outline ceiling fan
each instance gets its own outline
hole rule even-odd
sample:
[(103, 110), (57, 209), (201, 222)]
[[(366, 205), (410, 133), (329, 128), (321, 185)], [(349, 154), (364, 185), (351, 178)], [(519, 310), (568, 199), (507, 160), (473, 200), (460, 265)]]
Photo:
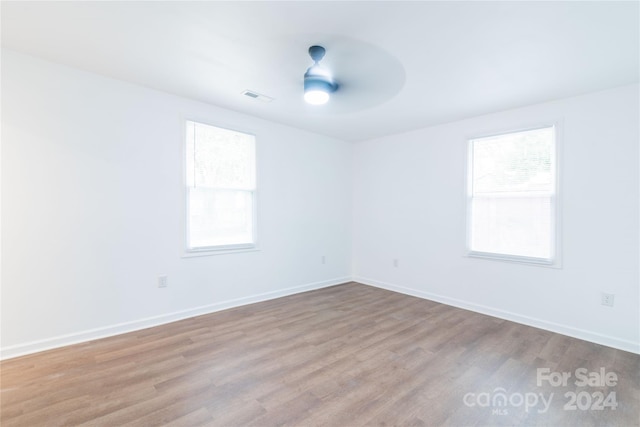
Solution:
[[(323, 45), (308, 43), (308, 53), (314, 63), (304, 72), (304, 103), (310, 105), (315, 118), (338, 114), (349, 113), (373, 107), (389, 100), (399, 93), (405, 82), (405, 69), (398, 60), (381, 48), (369, 43), (346, 37), (324, 36), (326, 43), (330, 44), (330, 57), (326, 57), (327, 51)], [(299, 99), (300, 84), (298, 79), (290, 85), (291, 95)], [(299, 103), (292, 103), (292, 108), (299, 108)], [(328, 103), (327, 108), (316, 108)]]
[(304, 100), (308, 103), (314, 105), (320, 105), (325, 104), (329, 101), (330, 95), (338, 89), (338, 85), (335, 81), (330, 71), (319, 63), (325, 55), (326, 51), (324, 47), (316, 45), (312, 45), (308, 51), (310, 56), (313, 60), (314, 64), (308, 68), (304, 75)]

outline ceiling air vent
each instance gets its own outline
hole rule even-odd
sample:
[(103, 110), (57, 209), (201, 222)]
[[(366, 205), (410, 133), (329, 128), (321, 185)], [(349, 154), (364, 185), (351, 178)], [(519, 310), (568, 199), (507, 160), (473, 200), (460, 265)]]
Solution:
[(261, 94), (258, 93), (254, 91), (248, 90), (242, 91), (242, 95), (244, 95), (250, 98), (258, 100), (264, 102), (268, 103), (273, 101), (275, 99), (274, 98)]

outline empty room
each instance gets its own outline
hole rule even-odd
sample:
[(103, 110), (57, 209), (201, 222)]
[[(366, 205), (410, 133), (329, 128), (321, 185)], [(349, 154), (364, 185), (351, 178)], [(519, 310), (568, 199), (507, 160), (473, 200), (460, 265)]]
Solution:
[(130, 1), (1, 1), (1, 161), (0, 414), (1, 426), (301, 426), (640, 426), (640, 3), (636, 1)]

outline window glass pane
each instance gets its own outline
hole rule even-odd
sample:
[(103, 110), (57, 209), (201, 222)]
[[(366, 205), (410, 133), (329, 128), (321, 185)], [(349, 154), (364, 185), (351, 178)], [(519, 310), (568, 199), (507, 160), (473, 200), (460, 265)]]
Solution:
[(223, 245), (248, 244), (253, 243), (253, 193), (249, 191), (229, 190), (218, 190), (206, 188), (190, 188), (189, 193), (189, 248), (208, 247)]
[(196, 187), (251, 189), (255, 186), (255, 136), (247, 134), (198, 123), (194, 123), (193, 135), (194, 141), (192, 152), (193, 162), (192, 179)]
[(552, 205), (550, 197), (477, 197), (472, 200), (471, 249), (480, 252), (548, 259), (552, 258), (550, 237), (552, 232)]
[(469, 232), (468, 241), (471, 252), (501, 256), (524, 257), (552, 261), (555, 255), (555, 143), (555, 127), (538, 129), (475, 139), (470, 141)]
[(251, 248), (255, 243), (254, 217), (255, 211), (255, 136), (195, 122), (186, 121), (186, 144), (185, 155), (187, 195), (187, 251), (196, 250), (225, 249), (229, 246), (238, 245)]
[(473, 179), (472, 186), (474, 194), (499, 192), (540, 191), (552, 192), (554, 179), (552, 165), (553, 128), (552, 127), (473, 140)]

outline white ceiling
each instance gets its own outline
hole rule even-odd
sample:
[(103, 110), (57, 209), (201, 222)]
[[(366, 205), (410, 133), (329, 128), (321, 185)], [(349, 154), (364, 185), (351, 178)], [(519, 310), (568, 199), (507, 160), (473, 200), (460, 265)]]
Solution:
[[(357, 141), (512, 108), (637, 82), (639, 78), (639, 2), (485, 2), (311, 1), (277, 2), (1, 2), (2, 46), (72, 66), (349, 141)], [(302, 100), (302, 77), (311, 62), (306, 48), (319, 43), (328, 50), (323, 64), (331, 68), (342, 85), (329, 104), (319, 107), (306, 106)], [(258, 102), (240, 94), (245, 88), (276, 98), (272, 103)]]

